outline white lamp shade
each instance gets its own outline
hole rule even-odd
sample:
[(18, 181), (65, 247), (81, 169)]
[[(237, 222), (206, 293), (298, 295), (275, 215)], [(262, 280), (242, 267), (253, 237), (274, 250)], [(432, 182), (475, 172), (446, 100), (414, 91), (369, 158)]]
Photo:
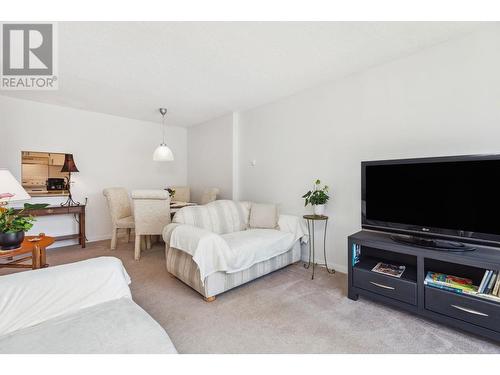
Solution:
[(166, 144), (163, 143), (155, 149), (153, 156), (153, 160), (156, 161), (173, 161), (174, 159), (173, 153), (170, 149)]
[(6, 202), (19, 201), (31, 199), (31, 197), (24, 189), (9, 171), (5, 169), (0, 169), (0, 202)]

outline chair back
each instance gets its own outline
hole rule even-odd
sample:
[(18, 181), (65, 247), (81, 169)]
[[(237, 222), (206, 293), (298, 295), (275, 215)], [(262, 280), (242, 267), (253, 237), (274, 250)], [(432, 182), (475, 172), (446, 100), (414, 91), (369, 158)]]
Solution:
[(220, 190), (217, 188), (207, 188), (203, 193), (201, 199), (201, 204), (204, 205), (211, 202), (215, 201)]
[(173, 201), (186, 202), (190, 202), (190, 188), (187, 186), (173, 186), (170, 188), (175, 190), (175, 194), (172, 198)]
[(164, 190), (136, 190), (132, 192), (132, 198), (134, 206), (134, 218), (136, 235), (157, 235), (162, 234), (164, 227), (171, 222), (170, 209), (170, 200), (169, 193)]
[(107, 188), (102, 191), (107, 200), (113, 224), (120, 219), (127, 217), (132, 215), (130, 199), (127, 191), (125, 188), (117, 187)]

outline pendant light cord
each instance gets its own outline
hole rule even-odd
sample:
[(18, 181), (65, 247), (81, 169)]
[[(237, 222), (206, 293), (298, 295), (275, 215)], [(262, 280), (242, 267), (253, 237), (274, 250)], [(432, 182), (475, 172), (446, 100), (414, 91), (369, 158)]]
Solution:
[(163, 138), (162, 144), (165, 144), (165, 115), (162, 115), (162, 140)]

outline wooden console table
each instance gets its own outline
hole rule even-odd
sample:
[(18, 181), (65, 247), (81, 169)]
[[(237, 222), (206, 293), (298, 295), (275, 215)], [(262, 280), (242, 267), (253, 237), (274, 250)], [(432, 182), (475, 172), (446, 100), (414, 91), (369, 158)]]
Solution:
[[(70, 207), (57, 205), (53, 205), (42, 209), (27, 209), (22, 213), (26, 215), (37, 216), (67, 215), (68, 214), (78, 215), (78, 219), (79, 229), (77, 234), (73, 234), (55, 237), (55, 240), (58, 241), (72, 239), (77, 239), (82, 248), (85, 248), (86, 244), (85, 225), (85, 205), (71, 206)], [(20, 208), (16, 208), (15, 211), (19, 212), (23, 209)]]

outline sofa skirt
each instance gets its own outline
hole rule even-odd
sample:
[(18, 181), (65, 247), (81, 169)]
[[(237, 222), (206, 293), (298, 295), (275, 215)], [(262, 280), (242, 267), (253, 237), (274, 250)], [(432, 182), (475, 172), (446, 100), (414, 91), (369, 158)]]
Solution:
[(249, 268), (235, 273), (217, 272), (210, 275), (205, 278), (204, 282), (201, 281), (199, 268), (190, 255), (183, 251), (172, 247), (166, 247), (166, 267), (168, 272), (188, 285), (206, 298), (215, 296), (243, 284), (299, 261), (301, 257), (301, 251), (300, 240), (298, 240), (288, 251), (269, 259), (255, 264)]

